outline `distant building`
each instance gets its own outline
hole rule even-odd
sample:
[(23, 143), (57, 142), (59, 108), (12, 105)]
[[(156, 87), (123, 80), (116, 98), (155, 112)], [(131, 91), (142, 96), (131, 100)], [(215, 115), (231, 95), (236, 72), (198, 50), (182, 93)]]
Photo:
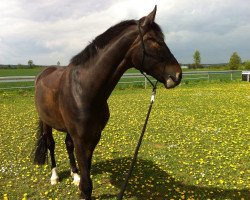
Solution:
[(250, 71), (242, 71), (242, 81), (245, 81), (250, 82)]
[(181, 68), (184, 69), (188, 69), (188, 66), (184, 65), (181, 65)]

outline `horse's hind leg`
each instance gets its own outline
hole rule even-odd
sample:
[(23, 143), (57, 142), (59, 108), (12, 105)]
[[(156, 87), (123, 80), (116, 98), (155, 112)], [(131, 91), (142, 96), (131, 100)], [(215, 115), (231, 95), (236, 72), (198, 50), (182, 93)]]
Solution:
[(51, 176), (51, 184), (53, 185), (57, 183), (59, 179), (56, 168), (55, 153), (54, 154), (55, 147), (55, 143), (52, 133), (52, 128), (49, 126), (45, 124), (44, 125), (44, 131), (46, 135), (47, 143), (47, 148), (48, 148), (50, 152), (51, 162), (52, 175)]
[(51, 159), (51, 163), (52, 173), (51, 180), (51, 184), (56, 184), (58, 180), (58, 176), (56, 170), (56, 165), (54, 151), (55, 147), (55, 143), (52, 134), (52, 128), (43, 122), (44, 121), (39, 120), (39, 124), (37, 134), (37, 143), (35, 148), (34, 163), (34, 164), (43, 165), (45, 164), (47, 156), (47, 151), (49, 148)]
[(80, 176), (78, 174), (78, 170), (76, 166), (75, 158), (74, 153), (74, 144), (72, 139), (70, 135), (68, 134), (70, 133), (67, 133), (65, 141), (66, 146), (69, 157), (71, 170), (71, 175), (73, 178), (73, 182), (75, 185), (79, 185), (80, 180)]

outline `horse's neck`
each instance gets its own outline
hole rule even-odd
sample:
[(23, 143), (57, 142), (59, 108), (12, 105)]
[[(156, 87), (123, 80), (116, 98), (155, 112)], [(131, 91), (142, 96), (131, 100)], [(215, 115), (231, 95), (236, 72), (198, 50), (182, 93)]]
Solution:
[(107, 100), (114, 88), (125, 71), (129, 68), (128, 63), (125, 57), (132, 44), (136, 38), (136, 31), (130, 31), (130, 32), (122, 35), (110, 44), (105, 47), (99, 51), (95, 58), (91, 61), (90, 65), (82, 75), (84, 76), (87, 74), (88, 78), (84, 80), (83, 84), (88, 86), (86, 87), (91, 87), (93, 92), (93, 97), (97, 97), (97, 95), (99, 99)]

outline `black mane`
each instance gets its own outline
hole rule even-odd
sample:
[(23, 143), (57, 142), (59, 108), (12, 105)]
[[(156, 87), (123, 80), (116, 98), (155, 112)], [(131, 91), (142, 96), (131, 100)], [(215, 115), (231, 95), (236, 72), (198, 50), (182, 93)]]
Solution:
[[(113, 26), (108, 29), (103, 33), (95, 38), (88, 46), (86, 46), (84, 50), (83, 50), (72, 58), (70, 62), (72, 64), (76, 66), (84, 63), (92, 57), (96, 55), (97, 53), (97, 49), (100, 49), (104, 47), (113, 39), (118, 35), (124, 30), (130, 26), (132, 25), (136, 25), (138, 21), (134, 20), (125, 20), (127, 21), (123, 21)], [(152, 24), (152, 29), (153, 29), (158, 32), (162, 33), (161, 28), (155, 23)]]

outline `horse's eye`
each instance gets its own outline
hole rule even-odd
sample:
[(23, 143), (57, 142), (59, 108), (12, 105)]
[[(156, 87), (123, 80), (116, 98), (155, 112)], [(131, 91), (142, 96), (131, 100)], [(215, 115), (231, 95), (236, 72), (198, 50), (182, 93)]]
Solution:
[(155, 48), (159, 48), (160, 46), (160, 44), (156, 42), (153, 42), (151, 45), (151, 47)]

